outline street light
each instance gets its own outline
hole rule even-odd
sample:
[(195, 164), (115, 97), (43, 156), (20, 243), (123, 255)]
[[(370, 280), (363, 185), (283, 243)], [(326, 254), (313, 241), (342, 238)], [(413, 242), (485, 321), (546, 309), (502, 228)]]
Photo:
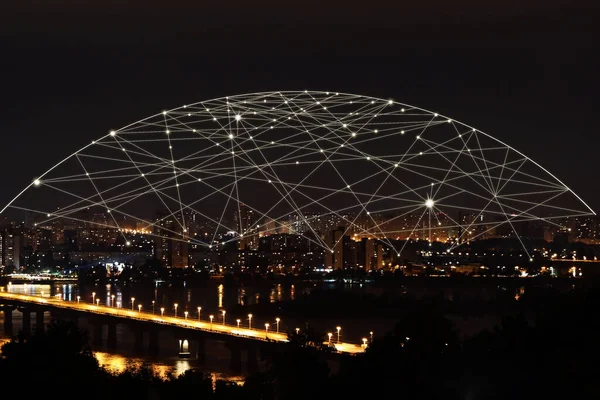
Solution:
[(268, 330), (270, 325), (268, 324), (270, 323), (265, 323), (265, 327), (266, 337), (268, 337)]
[(214, 316), (212, 315), (209, 316), (210, 322), (210, 330), (212, 330), (212, 325)]
[(118, 301), (117, 301), (116, 305), (117, 303), (117, 308), (121, 308), (121, 303), (122, 302)]
[(96, 293), (94, 292), (92, 292), (92, 303), (95, 303), (95, 297)]
[(131, 297), (131, 303), (132, 311), (134, 310), (134, 306), (135, 298), (133, 297)]
[(115, 295), (111, 295), (111, 306), (115, 307), (114, 306), (115, 303), (114, 302)]
[(200, 321), (201, 311), (202, 308), (201, 307), (197, 307), (198, 315), (198, 321)]
[(279, 333), (279, 326), (280, 318), (276, 318), (276, 332)]
[(327, 336), (328, 334), (328, 340), (329, 338), (328, 343), (331, 344), (331, 341), (332, 333), (328, 333)]
[(236, 320), (237, 324), (238, 329), (240, 326), (240, 324), (241, 320), (239, 319)]
[(298, 328), (295, 328), (296, 334), (299, 334), (300, 328), (296, 327)]
[(252, 314), (248, 314), (249, 329), (251, 329), (251, 326)]
[(177, 317), (177, 310), (178, 304), (176, 303), (174, 303), (175, 317)]
[(337, 343), (341, 342), (340, 341), (340, 335), (341, 327), (339, 326), (336, 327), (337, 333)]
[(141, 312), (142, 306), (140, 303), (138, 306), (138, 312), (142, 313)]
[(100, 299), (96, 299), (96, 305), (99, 306)]
[(152, 313), (155, 314), (155, 300), (152, 300)]
[(188, 315), (188, 311), (184, 311), (184, 319), (187, 320)]
[(165, 316), (164, 315), (164, 309), (165, 311), (164, 307), (161, 307), (160, 309), (161, 313), (161, 317)]
[(364, 348), (365, 347), (367, 347), (367, 338), (362, 338)]
[(223, 324), (224, 326), (225, 324), (225, 319), (226, 311), (224, 310), (222, 310)]
[(373, 331), (370, 331), (370, 343), (374, 342), (373, 341)]
[[(80, 296), (77, 296), (77, 304), (79, 304), (80, 300)], [(42, 295), (43, 297), (43, 293), (42, 291)]]

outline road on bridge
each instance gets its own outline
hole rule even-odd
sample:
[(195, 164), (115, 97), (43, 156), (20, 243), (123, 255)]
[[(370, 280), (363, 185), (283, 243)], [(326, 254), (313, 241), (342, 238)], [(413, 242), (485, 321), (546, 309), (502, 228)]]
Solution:
[[(0, 299), (10, 300), (39, 305), (48, 305), (59, 308), (127, 319), (200, 330), (228, 335), (240, 336), (256, 340), (268, 340), (282, 342), (288, 342), (288, 337), (286, 333), (280, 333), (265, 329), (244, 328), (237, 325), (224, 324), (216, 321), (203, 321), (187, 318), (159, 315), (139, 310), (137, 311), (97, 304), (86, 303), (81, 301), (68, 301), (47, 295), (43, 296), (35, 296), (5, 292), (3, 287), (0, 291)], [(364, 346), (351, 343), (341, 342), (333, 344), (338, 352), (355, 354), (365, 352)]]

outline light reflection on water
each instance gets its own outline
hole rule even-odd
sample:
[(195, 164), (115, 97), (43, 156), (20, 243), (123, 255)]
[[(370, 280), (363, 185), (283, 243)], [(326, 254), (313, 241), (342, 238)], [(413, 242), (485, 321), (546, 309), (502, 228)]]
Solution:
[[(145, 366), (149, 367), (153, 373), (163, 379), (167, 379), (171, 377), (176, 377), (193, 368), (192, 364), (187, 360), (176, 360), (170, 364), (158, 362), (153, 362), (139, 358), (125, 356), (118, 354), (104, 352), (94, 351), (94, 356), (98, 361), (100, 366), (112, 373), (117, 374), (123, 373), (124, 371)], [(227, 375), (215, 372), (209, 372), (213, 383), (213, 388), (216, 384), (217, 380), (223, 380), (236, 383), (240, 385), (244, 383), (244, 378), (240, 376), (235, 376)], [(0, 347), (10, 341), (10, 338), (0, 338)]]

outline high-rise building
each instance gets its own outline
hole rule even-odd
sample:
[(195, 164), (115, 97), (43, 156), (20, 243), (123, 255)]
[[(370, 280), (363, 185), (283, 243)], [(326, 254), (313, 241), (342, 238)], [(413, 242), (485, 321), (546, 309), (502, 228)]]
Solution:
[(189, 237), (187, 233), (187, 229), (183, 228), (181, 222), (172, 213), (164, 212), (159, 212), (157, 216), (154, 227), (155, 243), (155, 254), (156, 258), (164, 262), (168, 267), (177, 268), (184, 268), (189, 265), (188, 256)]

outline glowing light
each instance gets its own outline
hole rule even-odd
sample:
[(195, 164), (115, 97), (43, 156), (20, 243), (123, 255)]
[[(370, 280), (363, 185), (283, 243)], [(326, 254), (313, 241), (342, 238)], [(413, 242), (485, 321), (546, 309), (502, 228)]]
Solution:
[(427, 199), (425, 202), (425, 206), (428, 208), (433, 208), (434, 204), (434, 200), (432, 199)]
[(235, 114), (235, 120), (237, 121), (241, 121), (242, 118), (241, 115), (237, 114), (236, 116)]
[(110, 136), (115, 136), (116, 134), (117, 133), (113, 130), (114, 131), (110, 131)]
[(33, 183), (35, 186), (39, 186), (41, 183), (42, 182), (38, 179), (35, 179)]

